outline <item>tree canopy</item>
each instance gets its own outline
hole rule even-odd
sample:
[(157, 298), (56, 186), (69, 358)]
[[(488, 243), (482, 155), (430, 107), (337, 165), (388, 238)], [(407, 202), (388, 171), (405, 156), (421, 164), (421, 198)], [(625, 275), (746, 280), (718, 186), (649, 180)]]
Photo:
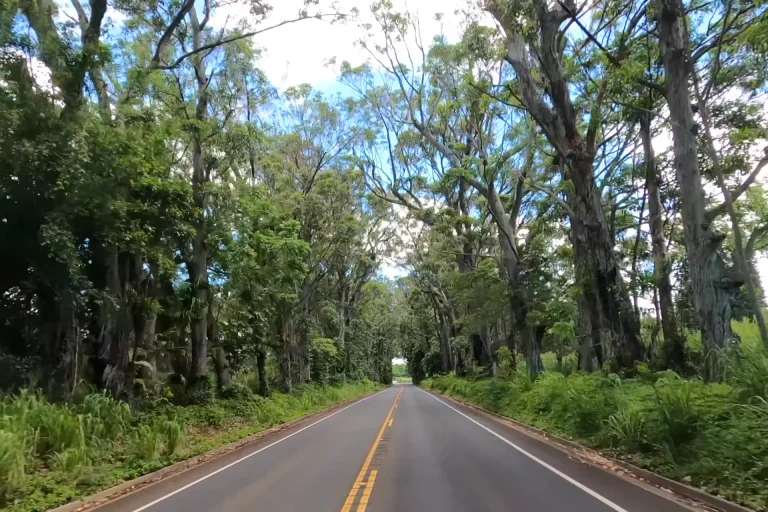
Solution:
[[(414, 379), (438, 373), (494, 373), (501, 367), (523, 368), (535, 379), (544, 369), (542, 353), (555, 352), (559, 364), (573, 352), (580, 370), (632, 373), (640, 362), (717, 381), (724, 377), (723, 353), (739, 343), (731, 319), (754, 319), (768, 344), (757, 262), (768, 245), (766, 198), (761, 173), (766, 165), (766, 5), (735, 1), (705, 3), (665, 0), (628, 4), (606, 0), (595, 3), (492, 0), (462, 10), (459, 38), (422, 34), (418, 16), (378, 0), (363, 17), (309, 0), (294, 19), (275, 19), (266, 3), (251, 1), (249, 15), (223, 26), (215, 21), (227, 5), (216, 0), (175, 2), (14, 0), (0, 7), (0, 239), (3, 243), (0, 288), (0, 357), (4, 389), (36, 385), (54, 398), (68, 401), (83, 382), (126, 398), (150, 395), (170, 384), (189, 403), (232, 392), (233, 375), (254, 367), (264, 396), (275, 386), (289, 392), (296, 384), (368, 379), (392, 382), (392, 357), (403, 356)], [(367, 62), (339, 63), (340, 92), (329, 94), (306, 84), (279, 90), (260, 69), (258, 34), (292, 23), (358, 23)], [(693, 332), (701, 333), (701, 355), (688, 354), (685, 339)], [(104, 21), (119, 13), (119, 27)]]

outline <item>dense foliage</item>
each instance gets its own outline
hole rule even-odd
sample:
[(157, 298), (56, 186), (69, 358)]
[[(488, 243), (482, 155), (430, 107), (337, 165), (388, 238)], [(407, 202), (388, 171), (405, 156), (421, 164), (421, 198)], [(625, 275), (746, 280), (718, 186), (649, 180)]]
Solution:
[[(566, 405), (591, 410), (590, 400), (619, 403), (613, 382), (649, 394), (660, 371), (667, 386), (728, 397), (712, 407), (721, 413), (686, 416), (681, 427), (711, 434), (727, 417), (754, 433), (749, 414), (763, 414), (767, 337), (758, 262), (768, 246), (768, 198), (761, 173), (768, 163), (766, 112), (767, 5), (762, 2), (661, 0), (643, 2), (511, 0), (470, 1), (452, 20), (454, 35), (423, 35), (418, 17), (381, 0), (363, 14), (305, 0), (294, 19), (276, 19), (264, 1), (94, 0), (11, 0), (0, 3), (0, 387), (6, 394), (0, 481), (20, 482), (29, 465), (18, 456), (29, 446), (11, 427), (29, 401), (70, 418), (88, 418), (88, 400), (117, 400), (151, 414), (158, 400), (205, 409), (239, 396), (238, 380), (249, 378), (258, 394), (363, 381), (393, 382), (392, 358), (403, 357), (413, 382), (448, 373), (524, 380), (530, 386), (593, 386), (588, 400)], [(336, 95), (301, 85), (279, 90), (259, 68), (258, 34), (291, 23), (358, 23), (366, 63), (339, 63)], [(63, 446), (46, 448), (44, 460), (73, 467), (95, 457)], [(753, 325), (760, 343), (747, 346), (732, 326), (739, 319)], [(596, 421), (581, 438), (603, 440), (607, 423)], [(543, 395), (556, 412), (562, 398)], [(685, 463), (666, 453), (668, 465)]]
[[(0, 167), (2, 262), (7, 269), (0, 285), (0, 359), (3, 389), (40, 387), (50, 398), (68, 400), (84, 385), (109, 390), (115, 397), (140, 399), (160, 395), (170, 386), (178, 403), (206, 402), (216, 382), (218, 394), (228, 395), (234, 373), (251, 368), (260, 372), (262, 395), (268, 396), (271, 383), (288, 392), (297, 383), (372, 379), (388, 383), (393, 347), (383, 336), (388, 319), (375, 318), (391, 291), (376, 279), (391, 231), (385, 222), (388, 208), (366, 197), (363, 178), (350, 159), (351, 150), (363, 139), (363, 130), (351, 121), (358, 104), (300, 87), (277, 93), (257, 69), (256, 50), (247, 38), (222, 44), (229, 35), (206, 25), (217, 6), (206, 2), (200, 21), (191, 1), (181, 6), (180, 19), (163, 21), (178, 5), (96, 2), (82, 12), (82, 40), (75, 37), (79, 27), (57, 22), (59, 5), (50, 2), (37, 9), (29, 2), (3, 3), (0, 48)], [(106, 7), (127, 17), (118, 33), (100, 25)], [(185, 56), (186, 47), (212, 46)], [(36, 42), (26, 36), (26, 26), (35, 32)], [(67, 90), (74, 80), (80, 87)]]

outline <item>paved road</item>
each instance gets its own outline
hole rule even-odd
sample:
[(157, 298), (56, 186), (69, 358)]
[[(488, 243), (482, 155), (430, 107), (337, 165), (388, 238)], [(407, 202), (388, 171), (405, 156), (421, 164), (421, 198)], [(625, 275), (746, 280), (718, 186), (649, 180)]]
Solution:
[(408, 512), (495, 511), (536, 512), (560, 511), (585, 512), (683, 512), (687, 508), (596, 468), (569, 459), (566, 455), (476, 412), (441, 399), (412, 386), (395, 386), (333, 413), (313, 419), (189, 471), (99, 508), (100, 512), (240, 511), (253, 510), (273, 512), (330, 511)]

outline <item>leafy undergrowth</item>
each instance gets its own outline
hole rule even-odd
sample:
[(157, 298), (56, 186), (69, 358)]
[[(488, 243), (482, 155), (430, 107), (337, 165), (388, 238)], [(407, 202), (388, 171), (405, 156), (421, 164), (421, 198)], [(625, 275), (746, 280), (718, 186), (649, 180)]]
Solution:
[(768, 508), (768, 411), (766, 374), (760, 370), (768, 370), (768, 357), (763, 352), (742, 360), (733, 359), (733, 377), (728, 384), (707, 384), (699, 380), (684, 380), (671, 371), (654, 373), (643, 366), (639, 367), (639, 377), (632, 379), (622, 379), (615, 375), (577, 373), (566, 377), (559, 373), (546, 372), (533, 382), (521, 371), (507, 379), (466, 380), (450, 375), (423, 380), (423, 386), (480, 406), (486, 409), (577, 441), (668, 477), (688, 483), (725, 498), (761, 510)]
[(288, 394), (275, 393), (267, 399), (247, 393), (235, 398), (219, 400), (207, 405), (180, 407), (163, 402), (154, 404), (150, 412), (138, 412), (104, 394), (92, 394), (76, 405), (51, 404), (38, 394), (27, 392), (0, 400), (0, 508), (16, 511), (42, 511), (148, 473), (176, 462), (198, 455), (277, 425), (374, 391), (378, 385), (366, 381), (337, 387), (303, 386)]

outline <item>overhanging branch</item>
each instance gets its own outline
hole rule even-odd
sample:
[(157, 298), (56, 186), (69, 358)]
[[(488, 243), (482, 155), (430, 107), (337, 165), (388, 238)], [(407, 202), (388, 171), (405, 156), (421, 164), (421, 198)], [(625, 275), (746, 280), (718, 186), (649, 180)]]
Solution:
[[(752, 172), (741, 185), (731, 191), (732, 201), (736, 201), (744, 192), (746, 192), (755, 180), (765, 165), (768, 164), (768, 148), (765, 149), (766, 155), (758, 163)], [(720, 204), (707, 211), (706, 216), (707, 220), (711, 222), (719, 216), (726, 212), (727, 208), (725, 202)]]

